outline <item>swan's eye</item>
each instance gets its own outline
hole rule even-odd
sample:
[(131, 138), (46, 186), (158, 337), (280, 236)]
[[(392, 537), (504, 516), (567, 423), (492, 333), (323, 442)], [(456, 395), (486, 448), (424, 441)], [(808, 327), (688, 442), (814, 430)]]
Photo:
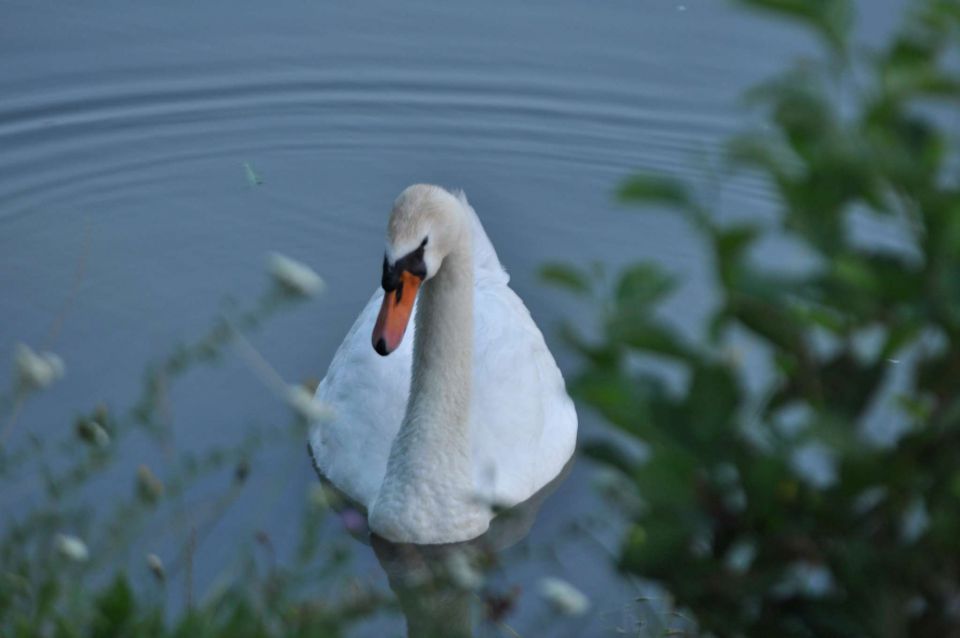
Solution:
[(381, 284), (384, 290), (388, 292), (397, 291), (398, 297), (402, 293), (399, 288), (401, 284), (400, 276), (403, 272), (407, 272), (423, 280), (427, 273), (424, 258), (424, 248), (426, 240), (415, 250), (401, 258), (391, 265), (385, 254), (383, 264), (383, 270)]
[(425, 247), (428, 241), (428, 237), (425, 237), (417, 249), (410, 255), (413, 259), (422, 263), (424, 255)]
[(399, 270), (391, 267), (385, 255), (383, 263), (383, 269), (381, 285), (385, 291), (391, 291), (397, 288), (399, 280)]

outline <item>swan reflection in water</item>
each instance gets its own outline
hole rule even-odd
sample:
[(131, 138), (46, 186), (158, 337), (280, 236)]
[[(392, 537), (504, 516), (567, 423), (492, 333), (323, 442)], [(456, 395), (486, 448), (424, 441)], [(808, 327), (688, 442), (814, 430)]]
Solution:
[[(473, 636), (475, 610), (483, 607), (485, 619), (498, 621), (512, 609), (517, 590), (502, 596), (480, 596), (478, 591), (484, 568), (495, 566), (499, 553), (517, 544), (528, 535), (542, 504), (568, 476), (574, 462), (572, 458), (556, 478), (523, 503), (497, 513), (486, 533), (470, 541), (437, 545), (423, 545), (394, 543), (374, 534), (364, 525), (347, 524), (347, 528), (358, 541), (371, 546), (386, 575), (406, 620), (407, 634), (410, 638), (461, 638)], [(326, 479), (315, 466), (326, 491), (332, 494), (330, 504), (343, 517), (354, 517), (363, 510), (362, 506), (348, 498)]]

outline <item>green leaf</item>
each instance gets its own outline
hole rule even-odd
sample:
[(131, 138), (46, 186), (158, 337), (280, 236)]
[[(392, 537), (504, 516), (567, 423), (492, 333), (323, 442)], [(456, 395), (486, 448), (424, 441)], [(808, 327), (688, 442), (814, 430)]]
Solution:
[(626, 430), (636, 434), (649, 425), (649, 416), (645, 399), (647, 389), (632, 379), (614, 369), (594, 368), (574, 379), (570, 386), (570, 390), (575, 396), (596, 409), (610, 422)]
[(542, 267), (540, 271), (540, 278), (547, 283), (560, 287), (579, 295), (584, 295), (590, 293), (592, 289), (592, 282), (589, 276), (581, 270), (574, 267), (558, 263), (551, 263)]
[(611, 340), (631, 348), (649, 353), (671, 357), (687, 361), (695, 360), (697, 356), (694, 350), (677, 334), (670, 328), (647, 318), (628, 313), (615, 315), (608, 323), (607, 329), (608, 335)]
[(727, 314), (735, 318), (745, 326), (772, 345), (793, 355), (801, 354), (805, 349), (802, 327), (797, 325), (780, 304), (747, 295), (733, 295), (728, 302)]
[(676, 557), (684, 554), (690, 543), (689, 530), (677, 528), (671, 519), (663, 520), (648, 515), (644, 520), (633, 527), (627, 536), (626, 544), (622, 551), (622, 563), (625, 568), (639, 574), (644, 574), (652, 578), (661, 578), (676, 568)]
[(635, 455), (629, 454), (623, 446), (609, 440), (594, 439), (583, 442), (580, 447), (581, 453), (590, 458), (603, 464), (617, 469), (629, 476), (637, 463)]
[(728, 289), (732, 289), (742, 282), (743, 260), (749, 249), (760, 234), (760, 228), (754, 225), (741, 224), (732, 227), (720, 229), (715, 232), (713, 238), (716, 263), (717, 269), (721, 283)]
[(853, 6), (850, 0), (740, 0), (746, 5), (771, 12), (784, 18), (798, 21), (813, 29), (817, 33), (837, 52), (844, 51), (853, 16)]
[(559, 330), (559, 335), (564, 342), (587, 361), (600, 368), (609, 368), (617, 365), (621, 355), (615, 344), (605, 343), (593, 343), (587, 339), (567, 321), (560, 323)]
[(730, 436), (734, 431), (733, 420), (741, 400), (741, 394), (737, 381), (729, 367), (715, 364), (708, 364), (695, 367), (685, 407), (688, 420), (687, 426), (696, 438), (703, 442), (714, 443), (719, 437)]
[(618, 191), (619, 198), (624, 202), (654, 205), (670, 205), (683, 208), (692, 207), (693, 202), (688, 191), (684, 185), (678, 181), (670, 178), (648, 175), (637, 175), (629, 178), (622, 183)]
[(662, 300), (667, 295), (674, 290), (676, 283), (675, 279), (665, 273), (655, 265), (650, 263), (641, 263), (626, 269), (621, 273), (616, 290), (616, 298), (619, 305), (637, 308), (642, 308)]
[(110, 638), (129, 635), (135, 621), (136, 611), (133, 593), (125, 577), (118, 575), (114, 580), (111, 586), (101, 593), (95, 604), (97, 612), (92, 634), (93, 638)]
[(803, 168), (801, 160), (782, 137), (765, 132), (754, 132), (737, 135), (726, 143), (726, 162), (732, 168), (751, 168), (766, 172), (776, 185), (785, 182), (801, 178)]

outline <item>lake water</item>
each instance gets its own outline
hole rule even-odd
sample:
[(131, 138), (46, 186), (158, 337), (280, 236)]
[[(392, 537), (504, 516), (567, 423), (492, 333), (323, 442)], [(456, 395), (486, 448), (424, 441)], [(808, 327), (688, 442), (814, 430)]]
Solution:
[[(573, 2), (292, 2), (56, 3), (39, 0), (6, 0), (0, 39), (0, 361), (10, 361), (16, 341), (42, 346), (77, 281), (77, 293), (51, 346), (67, 363), (67, 377), (25, 408), (10, 444), (23, 443), (27, 431), (52, 439), (68, 433), (74, 415), (103, 401), (122, 410), (138, 393), (143, 365), (208, 327), (226, 297), (252, 301), (265, 284), (264, 257), (276, 250), (308, 263), (328, 280), (327, 294), (272, 321), (251, 339), (266, 359), (289, 381), (321, 377), (338, 343), (379, 281), (385, 222), (393, 198), (410, 182), (433, 182), (465, 190), (565, 372), (576, 365), (555, 335), (561, 318), (586, 325), (592, 312), (538, 282), (537, 269), (548, 260), (617, 265), (642, 257), (658, 261), (687, 282), (665, 308), (683, 329), (694, 330), (712, 300), (701, 246), (682, 223), (668, 215), (627, 213), (611, 197), (619, 180), (636, 169), (663, 171), (701, 183), (712, 178), (720, 141), (748, 123), (737, 96), (789, 60), (817, 49), (805, 34), (716, 0)], [(636, 586), (610, 574), (606, 552), (617, 544), (617, 513), (602, 505), (590, 486), (592, 467), (581, 461), (542, 509), (529, 537), (505, 559), (503, 582), (523, 588), (518, 609), (507, 620), (522, 635), (543, 635), (544, 604), (535, 593), (542, 576), (561, 576), (593, 599), (590, 616), (549, 630), (551, 635), (590, 635), (634, 626)], [(232, 443), (248, 423), (283, 420), (286, 410), (239, 357), (231, 356), (216, 369), (189, 374), (171, 393), (175, 450), (193, 450)], [(292, 516), (315, 477), (302, 448), (267, 455), (254, 464), (251, 485), (205, 540), (196, 572), (198, 591), (216, 580), (238, 544), (264, 529), (282, 554), (292, 541)], [(102, 499), (129, 494), (133, 472), (141, 462), (163, 467), (163, 454), (145, 439), (130, 441), (114, 477), (100, 485)], [(776, 209), (762, 182), (745, 178), (723, 185), (722, 207), (737, 214), (767, 214)], [(882, 34), (896, 20), (900, 0), (871, 0), (861, 13), (864, 37)], [(386, 579), (370, 547), (352, 542), (354, 576), (386, 587)], [(570, 524), (592, 520), (609, 523), (594, 543), (568, 537)], [(400, 634), (399, 616), (359, 625), (357, 635)], [(603, 427), (593, 415), (581, 409), (581, 437), (596, 436)], [(245, 163), (263, 179), (251, 184)], [(0, 381), (9, 386), (9, 366), (4, 364)]]

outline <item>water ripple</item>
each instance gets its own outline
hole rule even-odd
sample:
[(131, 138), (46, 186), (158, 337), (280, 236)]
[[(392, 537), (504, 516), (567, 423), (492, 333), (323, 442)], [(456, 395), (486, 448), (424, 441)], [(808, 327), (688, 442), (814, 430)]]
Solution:
[[(334, 71), (178, 77), (116, 84), (76, 83), (10, 100), (0, 107), (0, 144), (10, 151), (0, 158), (0, 170), (5, 177), (0, 188), (0, 200), (15, 201), (42, 193), (47, 199), (100, 178), (111, 177), (111, 187), (121, 187), (125, 173), (205, 157), (292, 149), (322, 152), (364, 150), (465, 153), (550, 161), (603, 171), (622, 171), (649, 161), (651, 154), (677, 169), (690, 155), (710, 150), (708, 141), (736, 125), (732, 115), (705, 111), (695, 95), (681, 96), (666, 86), (623, 87), (586, 74), (579, 82), (518, 74), (455, 74), (376, 67)], [(242, 141), (252, 135), (261, 141), (258, 149)]]

